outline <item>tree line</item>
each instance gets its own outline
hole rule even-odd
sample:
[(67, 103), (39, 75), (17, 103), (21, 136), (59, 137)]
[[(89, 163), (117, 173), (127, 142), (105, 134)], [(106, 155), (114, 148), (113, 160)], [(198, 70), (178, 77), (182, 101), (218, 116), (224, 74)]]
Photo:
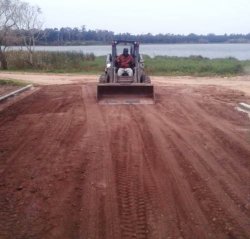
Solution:
[(41, 36), (42, 32), (41, 10), (38, 6), (34, 6), (29, 4), (29, 3), (18, 0), (0, 0), (0, 63), (1, 69), (8, 69), (8, 64), (6, 54), (6, 50), (8, 46), (15, 45), (22, 45), (26, 46), (28, 54), (27, 62), (32, 65), (33, 63), (33, 54), (35, 45), (37, 41)]
[(218, 35), (212, 34), (204, 35), (190, 34), (186, 35), (174, 34), (138, 34), (138, 35), (127, 33), (116, 34), (112, 31), (104, 30), (94, 30), (86, 29), (85, 25), (73, 28), (69, 27), (57, 28), (42, 28), (43, 24), (41, 10), (38, 6), (34, 6), (26, 2), (19, 0), (0, 0), (0, 66), (3, 70), (8, 68), (6, 53), (7, 46), (20, 45), (27, 47), (28, 56), (27, 63), (33, 66), (33, 53), (35, 49), (35, 45), (73, 45), (96, 44), (109, 44), (113, 39), (134, 40), (142, 42), (140, 43), (152, 44), (156, 43), (161, 44), (200, 43), (250, 43), (250, 34), (228, 34)]
[(84, 26), (80, 28), (72, 28), (68, 27), (64, 28), (47, 28), (42, 30), (42, 37), (39, 39), (38, 44), (43, 45), (75, 45), (99, 43), (102, 44), (109, 43), (115, 39), (136, 40), (142, 43), (153, 43), (164, 44), (187, 43), (250, 43), (250, 34), (228, 34), (218, 35), (212, 34), (204, 35), (190, 34), (186, 35), (174, 34), (158, 34), (154, 35), (149, 33), (147, 34), (140, 34), (136, 35), (128, 33), (124, 33), (116, 34), (114, 32), (106, 30), (87, 30)]

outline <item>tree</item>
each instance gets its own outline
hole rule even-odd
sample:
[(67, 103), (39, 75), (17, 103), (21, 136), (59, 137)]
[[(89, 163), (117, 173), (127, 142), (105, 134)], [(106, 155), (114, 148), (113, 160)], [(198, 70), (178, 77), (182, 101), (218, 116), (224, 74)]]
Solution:
[(17, 26), (20, 31), (22, 40), (27, 49), (29, 57), (29, 59), (28, 63), (32, 65), (33, 66), (34, 64), (33, 55), (35, 48), (36, 42), (40, 37), (41, 39), (42, 32), (43, 34), (42, 27), (43, 23), (41, 19), (41, 9), (37, 6), (33, 6), (26, 2), (22, 2), (19, 8)]
[(15, 28), (17, 20), (16, 15), (18, 7), (19, 2), (16, 0), (0, 0), (0, 61), (1, 69), (6, 70), (8, 67), (6, 55), (6, 48), (10, 45), (14, 43), (17, 39), (13, 30)]

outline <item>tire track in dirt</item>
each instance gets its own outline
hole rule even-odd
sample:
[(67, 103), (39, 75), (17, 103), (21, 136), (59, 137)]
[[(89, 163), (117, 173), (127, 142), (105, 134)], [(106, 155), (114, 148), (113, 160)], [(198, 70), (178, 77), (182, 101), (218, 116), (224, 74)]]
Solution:
[[(141, 176), (139, 171), (137, 175), (135, 175), (131, 167), (137, 167), (132, 165), (131, 164), (130, 160), (133, 159), (132, 153), (130, 147), (133, 147), (128, 143), (128, 139), (132, 140), (131, 135), (127, 131), (128, 129), (121, 128), (121, 129), (113, 133), (117, 136), (111, 140), (119, 143), (112, 149), (111, 147), (113, 160), (115, 160), (115, 167), (114, 172), (116, 176), (116, 181), (119, 210), (121, 219), (122, 235), (125, 238), (147, 238), (147, 218), (145, 202), (145, 197), (143, 194), (143, 185)], [(122, 151), (123, 156), (119, 157)], [(136, 160), (132, 163), (136, 164)]]
[[(226, 194), (227, 193), (238, 207), (242, 209), (242, 212), (247, 214), (249, 216), (250, 211), (246, 209), (245, 205), (248, 203), (245, 196), (250, 190), (249, 180), (250, 182), (248, 166), (247, 168), (246, 165), (249, 164), (250, 150), (248, 150), (246, 143), (242, 138), (240, 134), (235, 133), (232, 129), (234, 128), (233, 125), (229, 125), (226, 127), (223, 123), (217, 122), (215, 127), (211, 122), (212, 118), (208, 115), (202, 118), (203, 125), (212, 133), (206, 135), (209, 139), (210, 144), (213, 144), (213, 148), (215, 149), (217, 145), (222, 145), (223, 142), (224, 144), (223, 150), (218, 151), (213, 153), (213, 158), (217, 160), (213, 160), (212, 157), (210, 162), (215, 163), (212, 165), (214, 172), (214, 176), (219, 176), (224, 170), (230, 176), (225, 183), (221, 178), (218, 181)], [(223, 141), (217, 139), (216, 135), (227, 135), (225, 136), (219, 137), (219, 139), (223, 138)], [(236, 163), (242, 160), (243, 157), (244, 162), (242, 166)], [(237, 156), (240, 152), (241, 156), (240, 158), (231, 154), (236, 152)], [(230, 142), (230, 145), (225, 144), (226, 140)], [(235, 158), (239, 159), (236, 162)], [(212, 129), (216, 127), (216, 130)], [(233, 143), (234, 147), (231, 146)], [(205, 125), (206, 120), (207, 124)], [(208, 136), (211, 135), (211, 137)]]
[[(144, 157), (145, 163), (145, 167), (144, 171), (149, 173), (145, 173), (144, 179), (148, 195), (148, 199), (150, 202), (151, 208), (151, 212), (153, 215), (151, 222), (150, 220), (152, 231), (155, 232), (150, 235), (150, 238), (167, 238), (170, 234), (170, 227), (172, 232), (176, 226), (168, 226), (174, 221), (172, 217), (172, 212), (167, 212), (163, 215), (164, 207), (161, 203), (165, 201), (169, 203), (171, 199), (167, 197), (161, 198), (163, 194), (162, 192), (164, 187), (167, 187), (167, 185), (162, 183), (162, 179), (159, 175), (159, 167), (165, 170), (164, 174), (170, 175), (169, 171), (163, 164), (162, 166), (160, 162), (158, 153), (155, 149), (157, 148), (153, 139), (153, 133), (147, 125), (144, 119), (140, 114), (140, 107), (131, 107), (131, 114), (133, 115), (133, 119), (136, 123), (136, 127), (140, 132), (142, 140), (142, 144), (143, 148), (142, 152)], [(164, 216), (169, 216), (170, 214), (169, 220), (163, 224)], [(176, 236), (181, 235), (181, 233), (175, 234), (171, 234)], [(176, 230), (180, 229), (179, 224)], [(157, 162), (157, 168), (155, 162)]]
[[(44, 105), (41, 104), (41, 108), (35, 108), (35, 114), (29, 109), (24, 110), (19, 106), (23, 111), (18, 115), (16, 127), (23, 124), (28, 119), (30, 128), (28, 132), (21, 130), (20, 137), (16, 144), (16, 148), (11, 155), (5, 154), (4, 157), (8, 158), (7, 163), (6, 172), (1, 176), (5, 181), (9, 188), (13, 188), (14, 191), (7, 192), (5, 195), (9, 202), (9, 206), (7, 208), (8, 216), (2, 216), (5, 218), (13, 218), (13, 215), (25, 215), (23, 222), (17, 221), (19, 219), (15, 218), (9, 223), (14, 226), (15, 233), (19, 232), (22, 235), (29, 237), (30, 226), (34, 225), (32, 233), (41, 235), (41, 231), (45, 231), (47, 235), (55, 226), (55, 222), (50, 223), (51, 218), (57, 218), (59, 212), (63, 209), (67, 211), (64, 198), (71, 194), (75, 183), (68, 184), (64, 181), (71, 175), (64, 175), (65, 170), (74, 169), (68, 162), (67, 157), (71, 157), (78, 156), (79, 150), (77, 147), (70, 147), (84, 131), (84, 115), (82, 116), (77, 107), (69, 108), (70, 112), (58, 112), (61, 106), (57, 105), (57, 113), (53, 114), (49, 113), (38, 114), (44, 109)], [(46, 208), (50, 208), (50, 204), (53, 205), (51, 198), (57, 198), (61, 196), (60, 204), (57, 203), (58, 211), (48, 212)], [(43, 228), (39, 228), (36, 215), (29, 210), (35, 211), (39, 209), (39, 217), (41, 217)], [(18, 205), (20, 200), (25, 200), (22, 210), (13, 211), (13, 205)], [(7, 182), (13, 180), (12, 175), (19, 175), (20, 180), (16, 186)], [(43, 103), (53, 108), (46, 110), (48, 112), (53, 111), (54, 104), (46, 104), (46, 97), (43, 97)], [(68, 89), (76, 93), (78, 87), (69, 88)], [(33, 98), (28, 99), (31, 108), (33, 104)], [(11, 126), (10, 129), (15, 127), (14, 121), (10, 121)], [(35, 168), (31, 167), (32, 162), (36, 164)], [(20, 191), (14, 192), (17, 187), (20, 187)], [(61, 165), (61, 159), (67, 161)], [(54, 86), (54, 92), (59, 88)], [(6, 202), (3, 202), (3, 207), (6, 207)], [(79, 126), (83, 127), (79, 132)], [(59, 189), (63, 183), (64, 187)], [(14, 141), (13, 137), (9, 142)], [(64, 229), (69, 229), (70, 225)], [(23, 169), (18, 166), (24, 166)], [(12, 200), (12, 196), (16, 201)], [(74, 155), (71, 151), (75, 152)]]
[[(206, 145), (206, 147), (200, 147), (198, 143), (197, 137), (197, 130), (195, 136), (196, 137), (192, 137), (192, 142), (196, 142), (194, 149), (199, 154), (203, 156), (199, 158), (199, 163), (203, 164), (204, 168), (215, 177), (221, 177), (221, 175), (224, 171), (232, 177), (227, 179), (228, 189), (233, 186), (232, 191), (238, 192), (238, 195), (243, 196), (239, 205), (240, 198), (238, 197), (237, 203), (240, 207), (244, 208), (247, 203), (244, 199), (246, 194), (249, 192), (250, 188), (249, 182), (250, 180), (249, 176), (249, 172), (247, 168), (240, 166), (237, 162), (242, 159), (240, 157), (238, 161), (235, 160), (235, 156), (232, 155), (235, 147), (225, 147), (225, 143), (223, 150), (216, 150), (217, 148), (219, 149), (218, 145), (222, 145), (223, 142), (215, 140), (220, 135), (227, 134), (231, 132), (224, 140), (229, 140), (235, 144), (242, 145), (236, 152), (241, 152), (241, 155), (246, 155), (245, 158), (249, 158), (249, 152), (246, 145), (244, 149), (245, 142), (242, 142), (241, 135), (237, 136), (238, 138), (233, 137), (233, 141), (230, 136), (232, 132), (233, 125), (229, 125), (228, 128), (218, 122), (214, 125), (210, 122), (212, 122), (210, 115), (204, 114), (204, 110), (201, 108), (199, 116), (201, 123), (198, 124), (203, 128), (198, 131), (200, 135), (198, 135), (201, 139), (200, 142), (209, 142), (210, 146)], [(178, 107), (178, 110), (184, 110), (191, 120), (188, 121), (188, 125), (189, 124), (193, 130), (198, 119), (193, 117), (185, 108), (184, 104), (182, 108)], [(188, 106), (192, 106), (192, 109), (195, 109), (195, 112), (199, 112), (199, 108), (187, 99), (185, 99), (185, 102), (188, 102)], [(206, 128), (208, 132), (205, 137), (202, 134), (202, 129)], [(219, 130), (214, 135), (214, 126), (217, 130), (223, 128), (223, 131)], [(225, 192), (229, 195), (231, 195), (228, 190)], [(232, 150), (228, 153), (227, 151), (228, 149)], [(225, 189), (225, 184), (221, 186)], [(246, 209), (244, 213), (249, 213)], [(235, 187), (235, 181), (238, 184)], [(218, 119), (214, 119), (214, 121), (218, 121)], [(210, 165), (206, 163), (210, 161)], [(223, 182), (220, 179), (219, 182)], [(242, 193), (244, 189), (245, 193)], [(209, 161), (206, 159), (210, 159)]]
[(97, 105), (95, 96), (96, 84), (52, 86), (43, 87), (40, 91), (1, 111), (0, 120), (0, 237), (7, 238), (132, 238), (249, 238), (250, 234), (249, 224), (250, 184), (249, 160), (250, 156), (248, 131), (238, 131), (239, 127), (248, 129), (249, 121), (232, 108), (240, 95), (224, 89), (189, 87), (156, 87), (158, 101), (155, 105)]
[(115, 176), (110, 172), (113, 172), (113, 163), (111, 159), (109, 144), (111, 135), (107, 129), (108, 125), (106, 121), (105, 116), (102, 112), (100, 106), (96, 104), (95, 88), (91, 86), (82, 86), (83, 98), (85, 102), (87, 118), (86, 126), (88, 139), (84, 147), (85, 151), (89, 158), (89, 163), (87, 168), (85, 177), (86, 179), (85, 184), (81, 186), (85, 193), (83, 194), (81, 202), (79, 237), (90, 238), (120, 238), (120, 227), (115, 189)]
[(158, 223), (159, 219), (154, 211), (156, 207), (155, 201), (157, 193), (154, 183), (152, 173), (148, 166), (148, 161), (142, 141), (141, 133), (136, 121), (131, 113), (130, 107), (122, 107), (116, 107), (111, 117), (108, 117), (110, 122), (118, 122), (110, 127), (112, 137), (111, 142), (112, 161), (114, 162), (114, 173), (116, 177), (117, 198), (118, 202), (121, 221), (122, 234), (123, 238), (159, 238), (159, 235), (155, 227)]
[[(225, 134), (227, 135), (225, 140), (230, 140), (232, 134), (237, 135), (237, 138), (234, 138), (235, 144), (239, 144), (241, 143), (246, 147), (241, 149), (242, 153), (246, 154), (246, 159), (249, 155), (249, 150), (247, 150), (247, 146), (244, 140), (242, 143), (241, 135), (238, 135), (232, 129), (235, 127), (231, 124), (227, 127), (224, 126), (224, 123), (220, 123), (221, 119), (219, 118), (215, 118), (212, 120), (217, 121), (216, 124), (211, 123), (212, 119), (209, 113), (204, 114), (204, 110), (198, 107), (186, 97), (184, 101), (188, 103), (183, 105), (181, 102), (176, 105), (176, 110), (180, 111), (184, 111), (186, 116), (186, 120), (182, 123), (186, 125), (193, 130), (185, 129), (187, 135), (188, 132), (191, 141), (195, 147), (195, 149), (199, 154), (203, 154), (205, 158), (209, 157), (210, 159), (208, 162), (212, 161), (216, 163), (216, 167), (212, 164), (208, 165), (203, 159), (203, 161), (207, 166), (207, 170), (216, 175), (217, 168), (222, 166), (229, 173), (237, 180), (242, 179), (241, 182), (244, 183), (249, 175), (247, 169), (243, 168), (236, 163), (238, 162), (234, 160), (235, 157), (231, 155), (232, 152), (227, 153), (225, 150), (219, 150), (218, 144), (222, 144), (223, 142), (217, 140), (218, 135)], [(160, 106), (163, 114), (167, 117), (168, 112), (163, 110), (166, 105), (163, 107)], [(194, 112), (190, 114), (188, 107), (194, 109)], [(206, 128), (208, 132), (207, 134), (204, 134), (204, 128)], [(234, 174), (237, 167), (238, 169), (239, 174)], [(229, 168), (233, 164), (235, 164), (233, 168)], [(231, 149), (232, 147), (228, 146), (227, 148)], [(216, 127), (216, 134), (214, 133), (215, 129)], [(203, 144), (199, 145), (201, 141)], [(199, 112), (199, 114), (195, 113), (195, 112)], [(239, 116), (237, 120), (240, 120)], [(174, 127), (178, 129), (178, 126)], [(230, 158), (231, 162), (228, 162)], [(226, 108), (222, 109), (225, 111)], [(217, 160), (219, 163), (218, 165)]]
[[(176, 127), (172, 128), (173, 124), (174, 123), (168, 124), (170, 123), (168, 119), (167, 115), (163, 118), (161, 117), (163, 116), (156, 112), (154, 112), (152, 117), (155, 117), (155, 114), (157, 119), (161, 119), (164, 123), (165, 125), (167, 121), (167, 123), (166, 127), (161, 127), (168, 131), (167, 129), (171, 129), (171, 131), (165, 134), (165, 137), (168, 138), (168, 142), (171, 142), (171, 140), (173, 145), (170, 147), (177, 150), (176, 152), (174, 151), (176, 155), (175, 156), (176, 160), (181, 160), (179, 166), (182, 167), (186, 166), (187, 167), (183, 168), (183, 172), (194, 171), (195, 173), (193, 166), (185, 156), (189, 157), (187, 152), (190, 152), (190, 149), (186, 147), (186, 145), (182, 143), (186, 141), (188, 142), (188, 139), (183, 138), (183, 136), (178, 133), (176, 136), (172, 133), (170, 132), (176, 132), (174, 133), (180, 132), (180, 129)], [(198, 175), (202, 173), (198, 171), (195, 172), (197, 178), (192, 181), (197, 181), (199, 182), (203, 179)], [(212, 197), (211, 200), (213, 203), (210, 205), (216, 205), (216, 201), (214, 197)], [(242, 222), (245, 228), (245, 230), (249, 230), (247, 228), (247, 224), (248, 223), (244, 224), (244, 220), (240, 221)], [(155, 125), (161, 125), (163, 126), (161, 122), (156, 123), (155, 121)], [(226, 221), (222, 222), (222, 227), (226, 225)], [(203, 185), (205, 192), (209, 192), (208, 188), (205, 189)], [(239, 229), (239, 231), (242, 231), (238, 224), (236, 223)], [(190, 154), (190, 158), (196, 156), (191, 154)], [(216, 223), (218, 226), (218, 222), (216, 218), (215, 217)], [(244, 217), (247, 222), (249, 220), (245, 217)], [(151, 117), (150, 121), (152, 122), (153, 120)], [(206, 185), (206, 182), (204, 182), (204, 185)], [(209, 194), (205, 196), (208, 197)], [(140, 114), (143, 115), (147, 115), (145, 114)], [(194, 189), (197, 191), (197, 188)], [(246, 212), (246, 209), (243, 211)], [(247, 238), (246, 234), (245, 237)], [(184, 131), (181, 132), (184, 133)], [(177, 109), (180, 110), (182, 109)], [(191, 127), (194, 128), (196, 127)], [(179, 150), (182, 149), (181, 151)]]
[[(150, 118), (148, 122), (142, 115), (140, 111), (144, 112), (144, 109), (147, 110), (147, 116), (151, 110), (146, 106), (142, 111), (139, 106), (135, 111), (137, 112), (136, 116), (144, 136), (145, 145), (147, 145), (147, 152), (149, 155), (151, 166), (154, 170), (154, 173), (157, 178), (157, 183), (159, 190), (157, 194), (158, 198), (157, 202), (158, 206), (157, 210), (159, 214), (163, 216), (161, 219), (165, 225), (165, 229), (161, 230), (162, 234), (160, 238), (166, 238), (170, 236), (177, 237), (175, 238), (181, 237), (185, 238), (187, 235), (195, 235), (199, 238), (206, 238), (203, 232), (194, 224), (193, 228), (186, 225), (188, 221), (194, 221), (191, 205), (190, 198), (182, 198), (181, 195), (185, 195), (186, 182), (182, 180), (182, 172), (179, 171), (175, 161), (176, 161), (172, 154), (172, 146), (169, 146), (167, 141), (165, 141), (165, 137), (161, 136), (161, 132), (159, 127), (162, 127), (162, 123), (158, 123), (155, 117), (155, 113), (152, 117), (155, 119)], [(158, 141), (154, 139), (156, 134)], [(161, 147), (165, 148), (163, 151)], [(203, 220), (200, 217), (199, 220)]]

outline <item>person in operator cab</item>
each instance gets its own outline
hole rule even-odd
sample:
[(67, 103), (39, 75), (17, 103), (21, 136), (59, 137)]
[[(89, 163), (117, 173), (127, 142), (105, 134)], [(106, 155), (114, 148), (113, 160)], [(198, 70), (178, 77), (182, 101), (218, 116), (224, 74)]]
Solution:
[(124, 48), (123, 51), (123, 53), (117, 57), (116, 61), (118, 68), (118, 73), (117, 71), (118, 76), (126, 75), (131, 76), (133, 76), (133, 72), (132, 67), (134, 67), (134, 59), (128, 52), (128, 48)]

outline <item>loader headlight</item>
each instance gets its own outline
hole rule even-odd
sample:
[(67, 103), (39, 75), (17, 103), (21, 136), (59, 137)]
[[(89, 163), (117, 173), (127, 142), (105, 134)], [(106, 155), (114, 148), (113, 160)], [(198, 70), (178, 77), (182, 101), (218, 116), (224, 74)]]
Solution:
[(107, 63), (107, 68), (110, 68), (111, 67), (111, 63)]

